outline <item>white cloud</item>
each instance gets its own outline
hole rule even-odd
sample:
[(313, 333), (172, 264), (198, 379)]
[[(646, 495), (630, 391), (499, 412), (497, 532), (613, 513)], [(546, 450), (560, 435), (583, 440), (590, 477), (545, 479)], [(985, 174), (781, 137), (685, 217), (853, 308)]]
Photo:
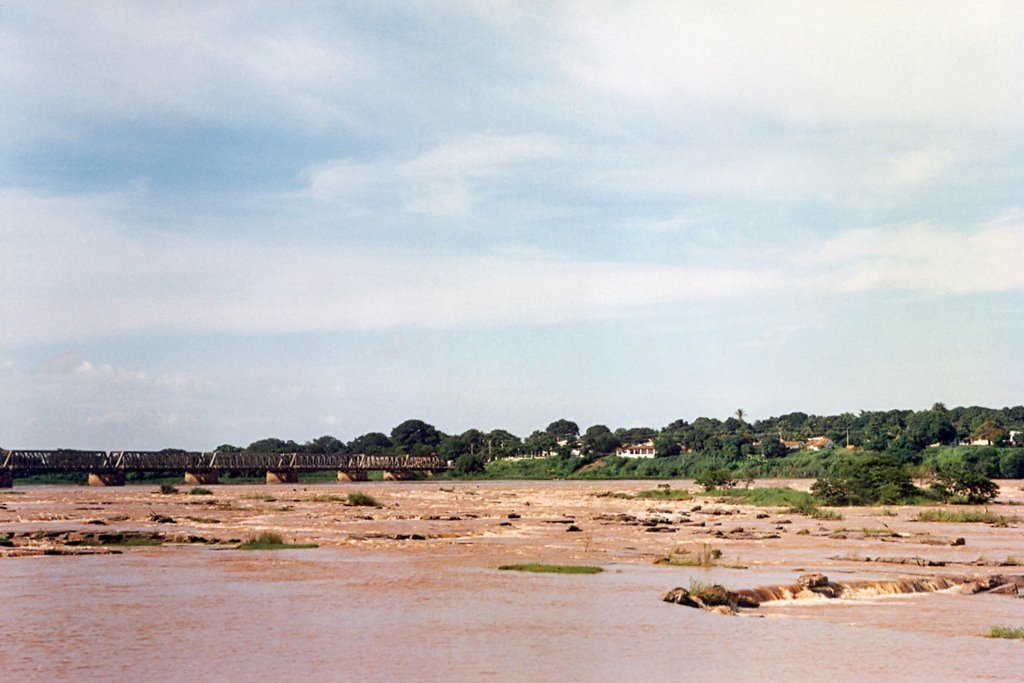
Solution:
[(459, 218), (469, 216), (477, 204), (500, 183), (515, 174), (524, 174), (524, 168), (560, 156), (564, 151), (561, 145), (544, 136), (528, 135), (472, 134), (443, 142), (414, 157), (392, 161), (371, 161), (333, 160), (317, 164), (308, 170), (308, 187), (300, 194), (323, 202), (342, 204), (356, 215), (383, 205), (393, 210), (395, 204), (409, 212)]
[[(0, 257), (13, 266), (0, 271), (0, 318), (10, 321), (0, 333), (4, 346), (110, 337), (142, 331), (261, 333), (376, 329), (400, 326), (440, 328), (599, 319), (632, 315), (661, 305), (818, 288), (821, 292), (879, 289), (943, 292), (1008, 291), (1024, 287), (1024, 273), (1007, 254), (1024, 253), (1024, 224), (1012, 216), (974, 229), (954, 231), (923, 224), (850, 231), (806, 248), (801, 258), (774, 268), (761, 263), (730, 267), (700, 266), (547, 258), (530, 253), (501, 256), (463, 252), (319, 246), (272, 246), (249, 240), (231, 240), (133, 232), (116, 218), (105, 215), (106, 198), (90, 209), (86, 199), (61, 200), (9, 192), (5, 196), (21, 213), (5, 215), (0, 224)], [(58, 370), (84, 376), (142, 380), (147, 378), (71, 356), (54, 361)], [(172, 375), (154, 380), (167, 386), (194, 386), (193, 378)], [(81, 239), (74, 227), (80, 219), (92, 227), (88, 239)], [(26, 228), (39, 225), (38, 235)]]
[(5, 67), (0, 73), (0, 96), (6, 103), (6, 123), (29, 135), (72, 136), (97, 118), (165, 121), (176, 118), (235, 123), (253, 121), (272, 126), (281, 115), (315, 126), (350, 119), (350, 94), (371, 72), (380, 76), (385, 68), (342, 27), (322, 15), (311, 16), (263, 5), (257, 13), (252, 7), (225, 3), (177, 3), (170, 6), (107, 1), (84, 12), (70, 11), (64, 3), (32, 3), (3, 9), (9, 20), (0, 32), (0, 55)]
[(1008, 255), (1024, 253), (1024, 221), (1010, 222), (998, 219), (973, 231), (942, 230), (931, 225), (918, 223), (885, 228), (874, 228), (849, 231), (810, 250), (803, 258), (807, 261), (835, 269), (835, 286), (841, 290), (893, 289), (942, 293), (959, 293), (1014, 290), (1024, 287), (1024, 270)]
[(890, 159), (887, 177), (892, 184), (898, 186), (919, 185), (927, 183), (941, 176), (954, 163), (954, 158), (950, 150), (934, 149), (922, 149), (895, 155)]
[(567, 73), (594, 90), (685, 114), (697, 110), (731, 110), (771, 116), (802, 124), (871, 124), (885, 122), (1019, 128), (1024, 92), (1024, 71), (1018, 51), (1024, 36), (1024, 24), (1017, 2), (947, 2), (927, 4), (875, 2), (857, 3), (776, 2), (772, 3), (577, 3), (565, 14), (574, 31), (561, 57)]

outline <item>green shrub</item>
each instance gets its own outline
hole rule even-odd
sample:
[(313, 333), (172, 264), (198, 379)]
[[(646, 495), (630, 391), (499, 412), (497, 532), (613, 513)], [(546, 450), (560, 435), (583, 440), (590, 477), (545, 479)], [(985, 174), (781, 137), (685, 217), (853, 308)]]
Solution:
[(962, 523), (985, 523), (1003, 525), (1019, 521), (1019, 517), (997, 515), (988, 511), (930, 509), (919, 512), (914, 519), (923, 522)]
[(836, 463), (830, 475), (818, 479), (812, 487), (812, 493), (829, 505), (853, 505), (892, 504), (912, 501), (921, 493), (913, 484), (905, 465), (893, 454), (872, 453), (844, 457)]
[(175, 494), (180, 491), (174, 485), (165, 483), (160, 485), (160, 494)]
[(352, 506), (382, 507), (381, 503), (371, 495), (361, 491), (357, 491), (348, 493), (347, 500), (347, 504)]
[(452, 470), (453, 475), (464, 476), (485, 473), (487, 460), (486, 455), (482, 453), (463, 453), (456, 458)]
[(1000, 475), (1004, 478), (1019, 479), (1024, 477), (1024, 449), (1016, 448), (1003, 454), (1000, 459), (999, 463)]
[(264, 531), (247, 541), (238, 545), (236, 549), (243, 550), (268, 550), (301, 549), (316, 548), (318, 544), (305, 544), (289, 543), (285, 542), (280, 534), (275, 532)]
[(211, 490), (201, 487), (193, 487), (189, 492), (190, 495), (213, 495), (213, 492)]
[(722, 586), (715, 584), (708, 584), (695, 580), (691, 580), (689, 586), (689, 592), (691, 596), (697, 598), (707, 606), (711, 607), (724, 605), (736, 608), (736, 600), (735, 596)]
[(743, 489), (737, 488), (715, 491), (714, 495), (736, 500), (735, 502), (756, 506), (780, 506), (813, 505), (814, 499), (811, 494), (786, 487), (765, 487)]
[(726, 467), (712, 467), (701, 472), (695, 479), (695, 483), (701, 486), (707, 491), (715, 489), (723, 489), (735, 486), (736, 480), (731, 471)]
[(942, 467), (928, 487), (943, 500), (947, 501), (974, 504), (979, 504), (991, 501), (998, 495), (999, 485), (980, 472), (963, 465)]
[(651, 490), (642, 490), (637, 492), (634, 497), (644, 499), (667, 500), (686, 500), (692, 497), (689, 491), (685, 489), (680, 489), (660, 488)]
[(991, 626), (986, 636), (990, 638), (999, 638), (1024, 640), (1024, 628), (1018, 628), (1002, 626)]

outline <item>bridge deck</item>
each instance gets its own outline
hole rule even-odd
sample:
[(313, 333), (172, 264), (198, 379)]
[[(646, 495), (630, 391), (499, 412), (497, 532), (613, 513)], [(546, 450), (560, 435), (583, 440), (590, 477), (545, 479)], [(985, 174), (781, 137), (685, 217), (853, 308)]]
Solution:
[(437, 456), (416, 456), (400, 454), (378, 455), (335, 453), (331, 454), (238, 452), (234, 453), (204, 452), (93, 451), (57, 450), (10, 450), (0, 452), (0, 470), (7, 470), (19, 475), (67, 472), (99, 473), (110, 472), (149, 472), (156, 471), (179, 472), (278, 471), (311, 472), (333, 470), (356, 471), (422, 471), (447, 469), (447, 464)]

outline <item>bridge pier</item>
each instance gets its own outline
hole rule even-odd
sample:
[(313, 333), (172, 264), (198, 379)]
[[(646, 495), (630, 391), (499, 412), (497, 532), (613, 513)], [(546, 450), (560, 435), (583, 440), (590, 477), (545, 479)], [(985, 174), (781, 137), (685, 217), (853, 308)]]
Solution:
[(343, 482), (366, 481), (368, 480), (368, 475), (366, 470), (339, 470), (337, 473), (337, 477), (338, 481)]
[(13, 470), (0, 470), (0, 488), (13, 488)]
[(285, 484), (298, 483), (299, 480), (297, 471), (293, 470), (280, 470), (274, 471), (268, 470), (266, 473), (266, 484)]
[(125, 486), (125, 474), (122, 472), (110, 472), (104, 473), (88, 472), (88, 486)]
[(184, 483), (194, 485), (214, 485), (219, 483), (218, 472), (185, 472), (184, 477)]
[(414, 474), (409, 470), (392, 470), (388, 471), (384, 471), (382, 477), (384, 481), (401, 481), (414, 479)]

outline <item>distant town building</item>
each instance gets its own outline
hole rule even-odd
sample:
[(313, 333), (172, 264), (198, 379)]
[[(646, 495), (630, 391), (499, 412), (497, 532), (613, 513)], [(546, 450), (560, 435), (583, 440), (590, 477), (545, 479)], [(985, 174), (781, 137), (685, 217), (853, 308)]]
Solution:
[(807, 449), (812, 451), (829, 450), (833, 449), (835, 446), (834, 442), (830, 438), (823, 436), (818, 437), (813, 437), (807, 440), (806, 445)]
[(624, 445), (616, 449), (616, 455), (628, 458), (654, 458), (656, 450), (653, 441), (649, 440), (639, 444)]

